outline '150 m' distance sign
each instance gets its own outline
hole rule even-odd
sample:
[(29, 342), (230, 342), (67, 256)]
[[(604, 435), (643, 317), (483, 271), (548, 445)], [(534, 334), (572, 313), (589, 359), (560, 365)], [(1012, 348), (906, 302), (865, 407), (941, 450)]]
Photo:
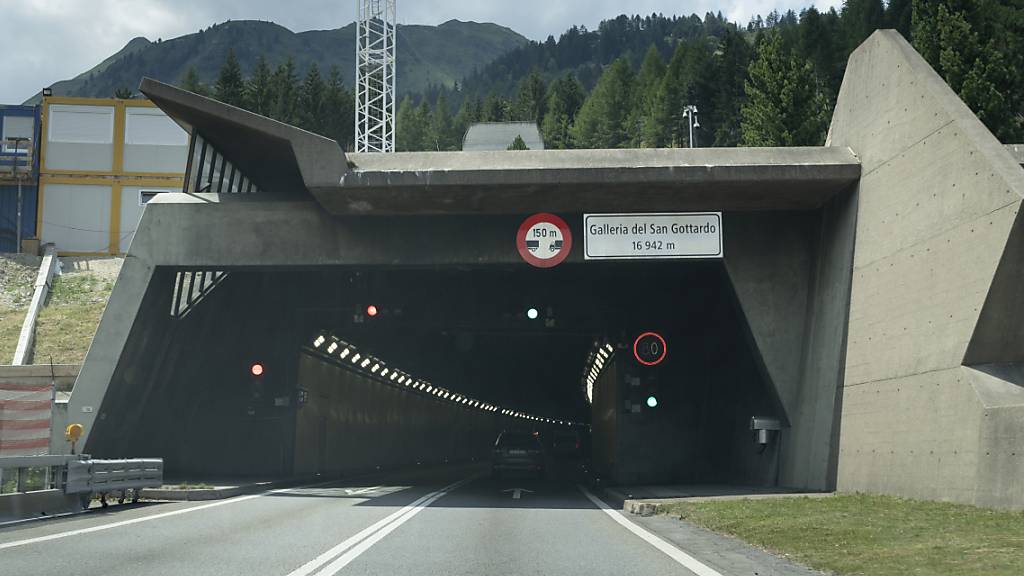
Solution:
[(721, 212), (698, 213), (614, 214), (584, 214), (585, 260), (616, 259), (714, 259), (723, 257)]

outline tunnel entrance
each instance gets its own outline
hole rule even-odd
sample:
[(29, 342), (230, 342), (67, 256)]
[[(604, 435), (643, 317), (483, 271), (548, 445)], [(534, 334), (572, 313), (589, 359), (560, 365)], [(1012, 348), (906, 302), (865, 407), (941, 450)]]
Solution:
[[(161, 453), (171, 473), (296, 474), (362, 470), (416, 463), (487, 458), (498, 433), (503, 429), (530, 430), (546, 439), (565, 429), (578, 432), (594, 473), (615, 483), (776, 483), (776, 448), (759, 451), (749, 427), (750, 416), (783, 413), (763, 370), (728, 276), (721, 262), (677, 262), (663, 263), (585, 263), (540, 270), (524, 266), (416, 267), (347, 267), (232, 271), (200, 305), (205, 311), (163, 324), (167, 330), (134, 341), (135, 352), (150, 357), (145, 375), (136, 372), (137, 392), (104, 409), (124, 415), (115, 422), (107, 419), (97, 453)], [(634, 356), (633, 346), (638, 334), (657, 332), (668, 347), (662, 363), (647, 367)], [(145, 309), (166, 311), (170, 291), (151, 288), (146, 300), (165, 300)], [(174, 285), (174, 269), (161, 269), (159, 286)], [(249, 369), (257, 363), (263, 372), (255, 378)]]

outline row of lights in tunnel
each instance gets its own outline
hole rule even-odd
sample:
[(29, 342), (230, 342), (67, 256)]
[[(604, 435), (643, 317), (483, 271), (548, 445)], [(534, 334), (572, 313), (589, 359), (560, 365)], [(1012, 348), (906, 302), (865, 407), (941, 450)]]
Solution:
[(593, 404), (593, 388), (605, 366), (609, 363), (614, 355), (614, 348), (610, 343), (606, 343), (596, 348), (596, 350), (592, 350), (588, 358), (588, 362), (585, 369), (585, 377), (584, 377), (586, 396), (588, 403)]
[(420, 392), (434, 397), (439, 400), (445, 401), (468, 408), (495, 413), (511, 418), (544, 424), (568, 426), (584, 426), (580, 423), (535, 415), (478, 400), (432, 384), (428, 381), (414, 377), (404, 372), (387, 366), (385, 362), (375, 357), (361, 354), (356, 347), (331, 335), (319, 334), (313, 342), (313, 348), (336, 360), (345, 361), (348, 367), (355, 369), (370, 377), (394, 386)]

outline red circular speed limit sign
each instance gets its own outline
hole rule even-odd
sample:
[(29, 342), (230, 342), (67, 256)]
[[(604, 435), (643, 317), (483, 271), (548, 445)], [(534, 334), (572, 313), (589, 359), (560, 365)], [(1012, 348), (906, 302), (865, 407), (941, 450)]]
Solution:
[(667, 353), (667, 347), (665, 339), (659, 334), (655, 332), (646, 332), (637, 337), (633, 346), (634, 355), (638, 362), (646, 366), (654, 366), (660, 364), (664, 359)]
[(558, 216), (547, 213), (540, 213), (527, 218), (519, 228), (516, 241), (519, 253), (526, 262), (538, 268), (549, 268), (557, 265), (566, 259), (572, 247), (572, 237), (570, 229), (564, 220)]

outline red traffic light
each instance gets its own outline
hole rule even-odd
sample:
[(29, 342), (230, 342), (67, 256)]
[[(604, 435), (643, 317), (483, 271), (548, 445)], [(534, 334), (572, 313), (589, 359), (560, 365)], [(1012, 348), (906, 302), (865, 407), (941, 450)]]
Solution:
[(252, 375), (257, 376), (262, 376), (264, 372), (264, 367), (261, 363), (253, 363), (250, 370)]
[(374, 305), (369, 305), (366, 310), (367, 315), (371, 317), (375, 317), (378, 313), (378, 308)]

